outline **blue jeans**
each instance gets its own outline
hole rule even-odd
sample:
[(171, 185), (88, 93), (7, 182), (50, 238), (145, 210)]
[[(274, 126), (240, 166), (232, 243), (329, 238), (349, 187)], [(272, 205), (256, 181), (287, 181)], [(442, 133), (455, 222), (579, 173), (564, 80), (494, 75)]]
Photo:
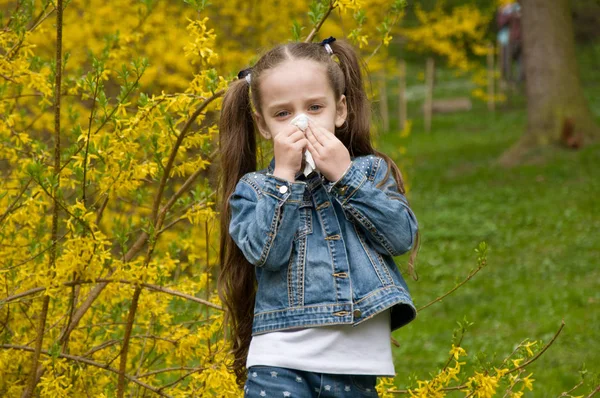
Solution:
[(244, 389), (244, 398), (276, 397), (281, 398), (343, 398), (374, 398), (379, 396), (375, 388), (377, 377), (368, 375), (344, 375), (317, 373), (284, 368), (265, 366), (252, 366), (248, 371), (248, 377)]

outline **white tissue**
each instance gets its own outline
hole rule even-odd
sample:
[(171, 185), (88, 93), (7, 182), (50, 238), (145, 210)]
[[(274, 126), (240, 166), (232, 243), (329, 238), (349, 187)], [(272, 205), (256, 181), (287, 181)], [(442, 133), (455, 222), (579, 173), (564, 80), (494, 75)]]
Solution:
[(308, 123), (309, 119), (308, 116), (302, 113), (293, 118), (290, 124), (294, 125), (300, 129), (300, 130), (305, 131), (308, 127)]
[[(309, 119), (307, 115), (302, 113), (293, 118), (290, 124), (298, 127), (301, 131), (305, 132), (308, 127), (308, 123)], [(304, 175), (307, 176), (316, 169), (316, 165), (312, 156), (310, 152), (307, 149), (304, 153), (305, 162), (305, 166), (303, 172)]]

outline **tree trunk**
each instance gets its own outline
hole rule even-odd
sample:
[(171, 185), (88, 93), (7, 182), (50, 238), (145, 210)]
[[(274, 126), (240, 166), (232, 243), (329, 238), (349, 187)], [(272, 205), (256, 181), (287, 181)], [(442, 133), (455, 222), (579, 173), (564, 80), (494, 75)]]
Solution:
[(582, 90), (576, 58), (572, 18), (568, 0), (522, 0), (523, 61), (524, 61), (528, 119), (527, 130), (518, 143), (505, 153), (500, 160), (503, 164), (512, 164), (520, 162), (537, 150), (552, 144), (575, 148), (598, 139), (600, 131), (594, 120)]

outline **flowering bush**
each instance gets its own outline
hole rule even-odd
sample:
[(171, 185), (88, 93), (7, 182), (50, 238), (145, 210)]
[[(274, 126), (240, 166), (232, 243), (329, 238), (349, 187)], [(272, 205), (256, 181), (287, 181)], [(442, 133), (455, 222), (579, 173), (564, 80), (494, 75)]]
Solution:
[[(206, 8), (207, 1), (166, 2), (68, 1), (1, 1), (0, 6), (0, 167), (4, 177), (0, 181), (0, 395), (5, 396), (123, 396), (145, 391), (164, 396), (240, 395), (229, 370), (229, 347), (223, 325), (223, 313), (215, 290), (216, 240), (214, 170), (216, 123), (223, 91), (234, 72), (254, 58), (256, 50), (294, 36), (286, 22), (306, 12), (307, 5), (295, 4), (274, 14), (275, 2), (260, 2), (250, 11), (248, 2), (233, 1)], [(296, 22), (298, 39), (313, 39), (327, 19), (332, 32), (346, 14), (355, 15), (369, 1), (314, 2), (304, 22)], [(357, 41), (367, 45), (368, 27), (363, 18)]]

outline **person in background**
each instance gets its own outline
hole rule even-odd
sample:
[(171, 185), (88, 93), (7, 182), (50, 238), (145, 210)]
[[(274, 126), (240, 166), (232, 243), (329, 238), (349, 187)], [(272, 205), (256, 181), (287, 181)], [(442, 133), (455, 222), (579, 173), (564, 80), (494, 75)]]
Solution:
[[(523, 79), (522, 52), (521, 6), (518, 2), (508, 2), (499, 9), (497, 15), (497, 25), (498, 29), (497, 38), (500, 47), (501, 67), (501, 76), (504, 81), (509, 82), (521, 82)], [(516, 73), (513, 73), (513, 61), (516, 67)]]

